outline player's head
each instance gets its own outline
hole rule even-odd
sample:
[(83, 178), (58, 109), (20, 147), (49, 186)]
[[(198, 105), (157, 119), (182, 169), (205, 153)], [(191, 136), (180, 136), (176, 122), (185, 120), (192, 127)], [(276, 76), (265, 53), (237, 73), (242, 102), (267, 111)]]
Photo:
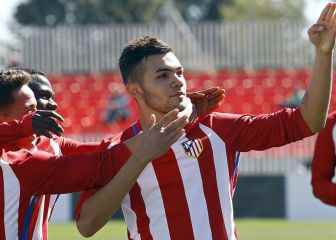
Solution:
[(57, 104), (54, 99), (55, 95), (52, 86), (45, 73), (38, 71), (30, 69), (31, 70), (25, 70), (28, 71), (31, 75), (32, 79), (29, 83), (29, 87), (33, 90), (35, 97), (37, 101), (37, 108), (40, 110), (56, 110), (57, 108)]
[(142, 111), (150, 111), (164, 114), (175, 108), (184, 109), (189, 102), (186, 96), (186, 82), (183, 73), (183, 68), (180, 62), (173, 52), (171, 48), (164, 42), (154, 37), (146, 36), (137, 39), (129, 43), (123, 50), (119, 61), (119, 65), (122, 77), (128, 91), (136, 100)]
[(31, 80), (31, 76), (27, 72), (15, 69), (0, 71), (0, 121), (9, 121), (22, 118), (26, 114), (32, 111), (36, 110), (37, 103), (33, 91), (29, 88), (28, 84)]

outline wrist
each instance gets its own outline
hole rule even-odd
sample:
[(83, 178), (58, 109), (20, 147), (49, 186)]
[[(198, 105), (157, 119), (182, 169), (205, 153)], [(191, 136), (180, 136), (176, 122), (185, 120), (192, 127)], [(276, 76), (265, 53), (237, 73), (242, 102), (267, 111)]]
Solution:
[(332, 50), (326, 50), (318, 48), (316, 48), (315, 51), (316, 55), (319, 56), (328, 57), (332, 56), (333, 52), (333, 48)]

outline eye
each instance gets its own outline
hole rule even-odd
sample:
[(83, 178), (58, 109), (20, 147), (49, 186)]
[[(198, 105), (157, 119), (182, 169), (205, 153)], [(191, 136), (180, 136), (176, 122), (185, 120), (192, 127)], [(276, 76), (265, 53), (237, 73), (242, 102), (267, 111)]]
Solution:
[(161, 79), (168, 78), (169, 76), (169, 74), (167, 73), (163, 73), (159, 75), (158, 78)]

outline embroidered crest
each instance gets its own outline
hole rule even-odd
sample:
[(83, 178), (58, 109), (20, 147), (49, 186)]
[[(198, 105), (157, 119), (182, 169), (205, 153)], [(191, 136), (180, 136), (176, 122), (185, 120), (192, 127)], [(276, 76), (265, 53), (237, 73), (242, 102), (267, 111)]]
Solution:
[(183, 148), (185, 152), (189, 157), (198, 158), (201, 154), (202, 153), (204, 148), (201, 139), (190, 139), (192, 140), (188, 140), (182, 143)]

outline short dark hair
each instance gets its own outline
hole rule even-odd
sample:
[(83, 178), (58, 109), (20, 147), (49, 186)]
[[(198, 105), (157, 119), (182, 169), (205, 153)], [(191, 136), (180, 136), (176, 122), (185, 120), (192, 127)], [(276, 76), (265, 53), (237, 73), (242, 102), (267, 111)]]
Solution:
[(147, 36), (143, 36), (132, 41), (127, 44), (124, 48), (121, 55), (119, 59), (119, 66), (123, 81), (126, 86), (129, 80), (135, 80), (130, 77), (132, 73), (140, 62), (145, 58), (152, 55), (163, 54), (173, 51), (168, 45), (168, 44), (159, 39), (155, 37)]
[(14, 101), (13, 96), (13, 92), (19, 89), (24, 85), (29, 83), (32, 80), (31, 75), (24, 71), (16, 69), (8, 69), (10, 70), (6, 70), (0, 71), (0, 107), (6, 106), (10, 104)]

